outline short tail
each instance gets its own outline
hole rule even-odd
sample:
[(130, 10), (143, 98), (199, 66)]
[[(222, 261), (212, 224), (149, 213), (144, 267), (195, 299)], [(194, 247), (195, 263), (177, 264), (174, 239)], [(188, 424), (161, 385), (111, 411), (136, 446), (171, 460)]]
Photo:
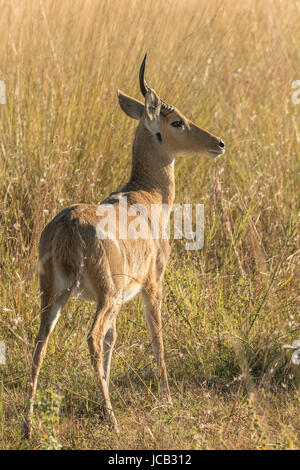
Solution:
[(80, 233), (76, 219), (63, 224), (60, 224), (55, 233), (52, 245), (52, 255), (55, 262), (59, 269), (67, 278), (78, 279), (84, 266), (84, 261), (85, 243)]

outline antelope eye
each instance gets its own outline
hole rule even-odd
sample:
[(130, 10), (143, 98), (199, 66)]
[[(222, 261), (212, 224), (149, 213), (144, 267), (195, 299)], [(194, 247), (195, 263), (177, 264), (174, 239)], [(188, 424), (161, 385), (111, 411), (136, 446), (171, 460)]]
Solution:
[(183, 128), (184, 126), (184, 122), (181, 120), (177, 120), (179, 121), (175, 121), (171, 123), (172, 126), (178, 128)]

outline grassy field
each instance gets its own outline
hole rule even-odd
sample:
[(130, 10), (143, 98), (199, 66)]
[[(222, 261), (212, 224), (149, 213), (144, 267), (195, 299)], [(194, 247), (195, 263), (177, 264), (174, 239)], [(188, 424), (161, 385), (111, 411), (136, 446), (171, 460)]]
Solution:
[[(293, 104), (291, 82), (300, 78), (300, 3), (292, 1), (185, 0), (108, 0), (0, 1), (0, 79), (6, 83), (6, 104), (0, 104), (0, 338), (6, 345), (6, 364), (0, 364), (0, 449), (44, 448), (85, 449), (289, 449), (300, 447), (300, 386), (289, 359), (282, 356), (282, 345), (300, 338), (297, 275), (299, 271), (299, 237), (297, 227), (299, 208), (300, 105)], [(39, 323), (39, 303), (37, 265), (37, 245), (42, 228), (61, 209), (75, 202), (97, 203), (128, 179), (135, 123), (120, 111), (115, 93), (118, 88), (139, 99), (138, 72), (144, 52), (148, 52), (147, 81), (168, 102), (177, 106), (186, 116), (226, 141), (226, 155), (214, 162), (209, 156), (178, 157), (176, 164), (176, 202), (204, 203), (205, 211), (205, 247), (200, 251), (186, 252), (184, 240), (173, 241), (171, 255), (165, 277), (163, 311), (165, 349), (174, 408), (165, 408), (158, 401), (156, 369), (139, 299), (124, 306), (118, 320), (118, 338), (112, 363), (111, 398), (121, 431), (117, 437), (98, 416), (98, 390), (91, 367), (86, 340), (94, 312), (93, 304), (74, 299), (69, 303), (49, 343), (49, 349), (40, 376), (33, 436), (30, 446), (20, 438), (26, 404), (32, 348)]]

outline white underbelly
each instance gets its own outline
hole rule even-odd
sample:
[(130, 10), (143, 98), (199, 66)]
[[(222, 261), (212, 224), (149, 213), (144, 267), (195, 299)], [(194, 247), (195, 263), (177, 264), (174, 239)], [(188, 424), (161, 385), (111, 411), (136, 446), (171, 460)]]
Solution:
[(83, 275), (73, 288), (72, 293), (74, 296), (87, 300), (93, 301), (97, 301), (97, 296), (95, 291), (91, 283), (88, 278), (84, 275)]
[[(86, 276), (82, 276), (80, 280), (72, 290), (72, 294), (77, 297), (87, 300), (93, 301), (97, 301), (97, 296), (95, 291), (90, 281)], [(138, 283), (135, 284), (130, 286), (131, 287), (126, 288), (120, 293), (118, 297), (118, 301), (122, 304), (127, 302), (131, 300), (140, 293), (142, 286)]]
[(123, 303), (127, 302), (131, 300), (137, 295), (138, 295), (141, 290), (141, 285), (137, 283), (131, 286), (125, 290), (121, 293), (120, 298), (121, 303)]

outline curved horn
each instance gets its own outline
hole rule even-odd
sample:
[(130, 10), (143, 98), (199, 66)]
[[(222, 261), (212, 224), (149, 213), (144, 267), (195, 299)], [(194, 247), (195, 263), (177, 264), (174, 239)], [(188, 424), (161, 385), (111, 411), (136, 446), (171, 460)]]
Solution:
[[(146, 63), (147, 53), (146, 53), (142, 62), (139, 73), (139, 77), (140, 89), (144, 97), (149, 90), (150, 88), (147, 83), (145, 79), (145, 69)], [(165, 115), (168, 114), (174, 110), (174, 107), (169, 105), (162, 100), (161, 101), (161, 113)]]
[(142, 62), (139, 73), (139, 77), (140, 89), (144, 97), (149, 89), (149, 88), (145, 79), (144, 75), (145, 71), (145, 67), (146, 63), (147, 53), (146, 53)]

